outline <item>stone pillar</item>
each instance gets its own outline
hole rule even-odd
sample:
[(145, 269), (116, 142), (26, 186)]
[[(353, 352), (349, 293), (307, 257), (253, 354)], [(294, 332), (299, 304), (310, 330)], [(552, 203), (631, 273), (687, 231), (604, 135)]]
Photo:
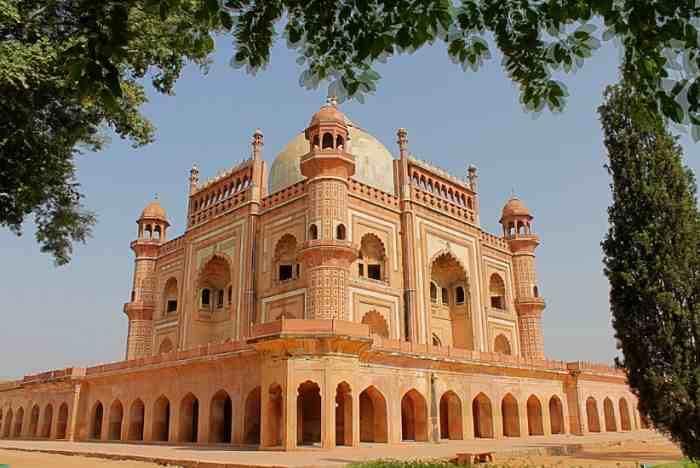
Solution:
[(437, 375), (430, 373), (429, 378), (430, 385), (429, 386), (429, 398), (430, 404), (429, 408), (430, 440), (434, 443), (440, 443), (440, 423), (439, 418), (440, 414), (439, 409), (438, 396), (436, 388)]
[(335, 448), (337, 443), (336, 438), (336, 425), (335, 402), (335, 388), (329, 384), (330, 380), (327, 378), (319, 379), (321, 402), (321, 444), (324, 449), (328, 449)]

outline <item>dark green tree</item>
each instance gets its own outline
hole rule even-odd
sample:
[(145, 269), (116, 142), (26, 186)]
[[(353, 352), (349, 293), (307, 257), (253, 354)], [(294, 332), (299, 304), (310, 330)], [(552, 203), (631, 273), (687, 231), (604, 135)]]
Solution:
[[(649, 94), (648, 106), (692, 129), (694, 138), (700, 139), (700, 47), (698, 40), (700, 6), (696, 1), (652, 0), (277, 0), (0, 0), (0, 224), (20, 234), (25, 217), (34, 214), (42, 249), (52, 253), (59, 264), (69, 260), (73, 240), (84, 241), (95, 218), (81, 207), (79, 188), (74, 178), (74, 159), (80, 149), (97, 150), (104, 144), (98, 129), (105, 124), (140, 146), (153, 139), (153, 127), (139, 112), (145, 97), (142, 80), (148, 70), (155, 72), (154, 87), (161, 92), (170, 92), (184, 65), (190, 61), (204, 66), (214, 47), (213, 34), (224, 33), (231, 35), (233, 64), (254, 73), (269, 63), (273, 44), (283, 38), (304, 66), (301, 83), (312, 88), (328, 82), (330, 92), (342, 98), (361, 97), (375, 90), (379, 77), (374, 64), (430, 45), (441, 44), (451, 60), (465, 69), (477, 70), (495, 47), (502, 54), (504, 71), (519, 86), (521, 102), (529, 111), (562, 110), (569, 92), (552, 74), (558, 71), (569, 73), (582, 66), (603, 41), (616, 40), (624, 50), (622, 67), (635, 85)], [(595, 24), (605, 25), (599, 33)]]
[(700, 458), (700, 229), (694, 175), (683, 165), (681, 148), (667, 130), (666, 119), (649, 109), (648, 97), (632, 86), (617, 85), (606, 90), (606, 101), (599, 109), (608, 155), (607, 169), (612, 178), (612, 205), (609, 209), (609, 231), (603, 243), (605, 271), (610, 283), (610, 300), (616, 337), (624, 357), (617, 362), (626, 372), (630, 387), (638, 395), (640, 412), (651, 420), (655, 426), (679, 443), (685, 453), (695, 459)]

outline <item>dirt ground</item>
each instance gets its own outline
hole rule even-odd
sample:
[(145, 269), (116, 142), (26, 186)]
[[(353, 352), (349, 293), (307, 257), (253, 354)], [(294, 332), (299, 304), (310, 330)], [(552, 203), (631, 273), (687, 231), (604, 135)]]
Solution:
[(657, 440), (655, 441), (621, 442), (608, 447), (591, 449), (587, 449), (570, 456), (541, 456), (510, 458), (505, 456), (497, 457), (496, 464), (506, 464), (512, 467), (530, 467), (535, 468), (548, 467), (572, 467), (599, 468), (603, 467), (626, 468), (639, 467), (638, 463), (642, 463), (654, 465), (674, 462), (682, 459), (682, 454), (676, 446), (666, 440)]
[[(662, 439), (649, 441), (619, 442), (611, 446), (591, 449), (586, 449), (571, 456), (541, 456), (519, 457), (515, 458), (497, 454), (496, 465), (503, 465), (513, 468), (534, 468), (567, 467), (596, 468), (607, 467), (618, 468), (637, 467), (638, 463), (661, 464), (679, 460), (683, 457), (677, 447)], [(78, 456), (72, 456), (34, 452), (26, 452), (0, 449), (0, 465), (9, 464), (11, 468), (156, 468), (160, 465), (150, 463), (131, 461), (118, 461)]]
[(36, 452), (26, 452), (0, 449), (0, 467), (4, 464), (12, 468), (92, 468), (96, 467), (103, 468), (164, 468), (156, 464), (133, 461), (118, 461), (87, 457), (52, 454)]

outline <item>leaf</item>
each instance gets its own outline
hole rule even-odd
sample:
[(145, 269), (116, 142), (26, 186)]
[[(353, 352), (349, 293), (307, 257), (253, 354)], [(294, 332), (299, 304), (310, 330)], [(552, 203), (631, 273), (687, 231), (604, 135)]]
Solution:
[(223, 27), (228, 30), (232, 29), (233, 27), (233, 20), (231, 16), (228, 12), (221, 10), (219, 13), (219, 17)]

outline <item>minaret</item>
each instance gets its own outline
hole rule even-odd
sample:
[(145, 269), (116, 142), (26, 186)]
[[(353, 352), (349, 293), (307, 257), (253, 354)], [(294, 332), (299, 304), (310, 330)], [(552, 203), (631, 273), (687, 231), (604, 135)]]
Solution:
[(348, 189), (349, 179), (355, 172), (355, 157), (346, 151), (349, 134), (345, 116), (337, 109), (335, 99), (331, 98), (312, 118), (305, 135), (310, 144), (309, 152), (300, 159), (301, 172), (307, 179), (307, 236), (301, 253), (308, 282), (307, 317), (313, 319), (330, 319), (351, 320), (347, 308), (346, 294), (350, 263), (358, 256), (347, 237), (348, 227)]
[(405, 128), (398, 128), (397, 133), (397, 142), (400, 154), (399, 163), (399, 191), (401, 202), (401, 220), (402, 250), (404, 262), (403, 268), (404, 278), (404, 311), (402, 323), (402, 338), (407, 341), (418, 342), (418, 336), (417, 321), (418, 317), (416, 296), (415, 251), (414, 221), (411, 203), (411, 190), (408, 166), (409, 149), (407, 132)]
[(545, 307), (545, 302), (539, 295), (535, 262), (535, 250), (539, 244), (539, 237), (532, 232), (532, 222), (533, 218), (528, 210), (516, 196), (512, 195), (504, 207), (500, 221), (503, 227), (504, 236), (513, 254), (513, 266), (515, 281), (515, 305), (518, 316), (521, 352), (523, 356), (536, 359), (544, 359), (544, 349), (541, 320), (542, 312)]
[(124, 311), (129, 319), (126, 360), (150, 356), (151, 350), (153, 313), (155, 308), (155, 264), (159, 246), (166, 241), (166, 232), (169, 224), (165, 210), (161, 206), (156, 195), (155, 200), (148, 205), (143, 211), (137, 222), (138, 226), (138, 238), (130, 244), (136, 256), (131, 301), (124, 306)]

